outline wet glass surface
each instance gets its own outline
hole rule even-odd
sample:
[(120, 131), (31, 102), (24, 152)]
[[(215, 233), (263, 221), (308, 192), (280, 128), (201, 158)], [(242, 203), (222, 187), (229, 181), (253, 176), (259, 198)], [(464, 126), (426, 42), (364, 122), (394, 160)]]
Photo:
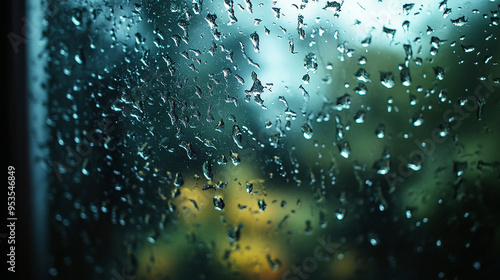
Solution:
[(50, 14), (43, 24), (47, 120), (49, 141), (40, 144), (49, 154), (38, 162), (49, 175), (48, 205), (50, 257), (48, 279), (492, 279), (500, 273), (500, 144), (499, 2), (495, 1), (315, 1), (193, 0), (187, 1), (49, 1), (41, 6)]

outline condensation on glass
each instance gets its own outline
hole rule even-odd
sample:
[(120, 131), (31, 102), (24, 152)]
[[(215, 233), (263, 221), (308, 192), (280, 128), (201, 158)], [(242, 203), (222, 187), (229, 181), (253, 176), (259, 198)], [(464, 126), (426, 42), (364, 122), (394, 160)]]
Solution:
[(253, 0), (113, 1), (46, 1), (43, 6), (48, 15), (44, 27), (47, 105), (50, 141), (43, 144), (50, 153), (44, 161), (49, 178), (49, 279), (483, 279), (490, 279), (499, 273), (500, 231), (499, 209), (500, 139), (499, 3), (495, 1), (381, 1), (257, 1)]

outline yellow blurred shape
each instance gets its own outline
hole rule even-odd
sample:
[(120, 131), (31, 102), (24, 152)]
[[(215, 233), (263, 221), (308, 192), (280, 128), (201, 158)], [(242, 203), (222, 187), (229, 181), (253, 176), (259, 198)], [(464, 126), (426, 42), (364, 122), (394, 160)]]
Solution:
[[(227, 262), (244, 276), (243, 279), (264, 279), (262, 280), (280, 279), (284, 269), (283, 265), (280, 266), (278, 263), (283, 261), (282, 257), (285, 251), (281, 246), (276, 246), (276, 244), (264, 236), (259, 236), (256, 234), (248, 238), (242, 238), (239, 244), (239, 249), (232, 250)], [(272, 247), (268, 246), (273, 243)]]
[(352, 251), (347, 251), (344, 253), (340, 253), (336, 255), (334, 260), (331, 262), (330, 269), (330, 274), (332, 279), (354, 279), (354, 274), (359, 268), (359, 264), (356, 259), (356, 253)]
[[(138, 279), (171, 279), (166, 277), (175, 275), (180, 264), (179, 252), (186, 250), (186, 243), (184, 239), (182, 242), (171, 242), (169, 243), (157, 241), (155, 244), (145, 243), (136, 250), (137, 263), (138, 263), (136, 275)], [(182, 238), (179, 236), (172, 236), (171, 239)]]

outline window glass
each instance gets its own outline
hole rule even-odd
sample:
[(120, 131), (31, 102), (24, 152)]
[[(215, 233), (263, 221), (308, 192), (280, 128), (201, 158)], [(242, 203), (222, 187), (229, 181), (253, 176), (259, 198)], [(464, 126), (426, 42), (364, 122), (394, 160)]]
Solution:
[(48, 157), (43, 160), (50, 180), (48, 193), (50, 259), (47, 274), (54, 279), (491, 279), (499, 273), (500, 229), (499, 223), (500, 137), (499, 5), (497, 1), (313, 1), (198, 0), (180, 1), (46, 1), (42, 6), (47, 15), (43, 27), (47, 101)]

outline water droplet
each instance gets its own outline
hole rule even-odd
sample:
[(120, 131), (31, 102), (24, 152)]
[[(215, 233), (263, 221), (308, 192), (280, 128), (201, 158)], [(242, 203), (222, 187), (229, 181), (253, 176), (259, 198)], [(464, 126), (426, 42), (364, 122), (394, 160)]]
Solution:
[(254, 33), (250, 34), (250, 39), (252, 42), (254, 49), (254, 51), (258, 53), (259, 51), (260, 53), (259, 42), (259, 36), (257, 32), (252, 32)]
[(419, 112), (418, 112), (414, 114), (414, 115), (410, 121), (413, 125), (417, 127), (422, 125), (424, 121), (423, 114)]
[(365, 65), (367, 62), (367, 58), (365, 56), (361, 56), (358, 60), (358, 64), (361, 65)]
[(240, 164), (241, 162), (241, 160), (238, 153), (231, 151), (230, 152), (230, 159), (233, 164), (234, 165), (236, 166)]
[(371, 44), (372, 38), (373, 37), (369, 36), (368, 37), (364, 39), (361, 41), (361, 45), (366, 48), (367, 47)]
[(490, 20), (492, 26), (499, 26), (500, 24), (500, 18), (498, 17), (491, 17)]
[(301, 126), (301, 130), (305, 139), (311, 139), (313, 135), (313, 131), (311, 127), (308, 123), (303, 123), (305, 124)]
[(218, 196), (214, 196), (213, 201), (214, 206), (216, 210), (222, 211), (224, 209), (225, 205), (225, 204), (222, 197)]
[(258, 206), (261, 211), (265, 211), (266, 207), (267, 209), (267, 205), (264, 200), (265, 199), (259, 199), (258, 202)]
[(359, 83), (355, 89), (354, 89), (357, 94), (362, 95), (366, 95), (368, 89), (364, 83)]
[(181, 173), (179, 172), (178, 171), (175, 175), (174, 182), (173, 181), (174, 186), (179, 187), (181, 187), (184, 183), (184, 181)]
[(310, 78), (309, 74), (305, 74), (302, 78), (303, 83), (305, 84), (309, 84), (310, 80)]
[(389, 39), (394, 39), (396, 31), (396, 29), (392, 29), (385, 26), (383, 27), (383, 31)]
[(241, 234), (241, 228), (243, 227), (241, 224), (236, 227), (231, 228), (228, 232), (228, 238), (231, 244), (232, 243), (239, 241)]
[(423, 160), (421, 156), (417, 154), (411, 157), (409, 162), (408, 162), (407, 166), (414, 171), (418, 171), (421, 170), (422, 166)]
[(436, 77), (439, 80), (443, 80), (444, 78), (445, 71), (444, 70), (442, 67), (435, 67), (434, 70)]
[(363, 68), (360, 68), (355, 74), (355, 78), (360, 81), (365, 82), (370, 82), (369, 75), (367, 71)]
[(464, 19), (466, 18), (463, 16), (461, 17), (460, 17), (456, 19), (451, 19), (451, 23), (455, 25), (456, 26), (460, 27), (464, 25), (468, 22), (468, 19)]
[(339, 221), (344, 219), (346, 211), (345, 208), (338, 208), (335, 213), (336, 218), (339, 220)]
[(385, 87), (390, 89), (390, 88), (394, 87), (395, 83), (393, 74), (391, 73), (393, 72), (381, 72), (380, 75), (381, 79), (380, 77), (381, 84), (385, 86)]
[(205, 161), (202, 166), (203, 173), (206, 179), (208, 180), (212, 180), (213, 178), (212, 165), (209, 161)]
[(304, 66), (307, 71), (310, 71), (314, 73), (316, 72), (318, 67), (316, 55), (313, 53), (311, 52), (307, 54), (304, 59)]
[(402, 23), (402, 28), (405, 33), (408, 33), (410, 28), (410, 21), (406, 20)]
[(193, 144), (182, 141), (184, 142), (182, 142), (178, 145), (185, 150), (188, 158), (191, 160), (193, 160), (197, 158), (196, 154), (192, 149), (192, 145)]
[(234, 142), (238, 147), (238, 148), (243, 149), (242, 138), (242, 132), (239, 126), (235, 124), (233, 127), (232, 133), (232, 137)]
[(326, 5), (323, 8), (323, 9), (328, 11), (332, 11), (334, 15), (334, 17), (338, 17), (341, 10), (342, 4), (345, 2), (343, 1), (340, 3), (336, 1), (327, 1)]
[(354, 121), (357, 123), (364, 123), (365, 119), (366, 112), (364, 110), (359, 110), (355, 115), (354, 117)]
[(273, 260), (268, 253), (266, 256), (266, 258), (272, 270), (279, 270), (279, 269), (281, 266), (281, 262), (280, 260), (276, 258)]
[(349, 109), (351, 104), (351, 99), (350, 95), (346, 93), (342, 96), (338, 97), (336, 101), (336, 105), (335, 109), (339, 111), (346, 109)]
[(400, 80), (401, 78), (402, 85), (407, 87), (411, 85), (411, 81), (412, 81), (410, 73), (409, 68), (403, 65), (401, 65), (400, 70)]
[(412, 10), (415, 4), (413, 3), (406, 3), (408, 4), (404, 4), (403, 7), (403, 12), (405, 15), (409, 15), (411, 10), (411, 8)]
[(381, 124), (379, 124), (376, 129), (375, 132), (376, 135), (378, 139), (384, 138), (385, 134), (385, 125)]
[(457, 177), (461, 177), (465, 172), (466, 169), (468, 165), (466, 161), (462, 162), (454, 162), (454, 165), (453, 170), (455, 174)]
[(74, 14), (71, 18), (72, 23), (76, 26), (80, 26), (82, 22), (82, 11), (79, 9), (75, 9), (75, 13)]
[(76, 54), (75, 54), (74, 58), (75, 62), (77, 62), (79, 64), (83, 64), (85, 63), (85, 59), (83, 55), (83, 50), (80, 50), (80, 52)]
[(469, 53), (474, 51), (475, 50), (475, 46), (473, 45), (461, 45), (462, 50), (466, 53)]
[(377, 172), (377, 174), (384, 175), (386, 175), (390, 170), (390, 154), (386, 153), (383, 156), (383, 158), (375, 162), (373, 167)]
[(248, 183), (247, 181), (246, 185), (246, 189), (247, 193), (251, 194), (253, 190), (253, 185), (252, 183)]
[(348, 142), (345, 140), (338, 144), (339, 151), (341, 156), (345, 158), (349, 158), (350, 154), (351, 154), (351, 150), (350, 146)]
[(440, 102), (446, 102), (447, 100), (447, 93), (445, 91), (441, 90), (438, 95)]

